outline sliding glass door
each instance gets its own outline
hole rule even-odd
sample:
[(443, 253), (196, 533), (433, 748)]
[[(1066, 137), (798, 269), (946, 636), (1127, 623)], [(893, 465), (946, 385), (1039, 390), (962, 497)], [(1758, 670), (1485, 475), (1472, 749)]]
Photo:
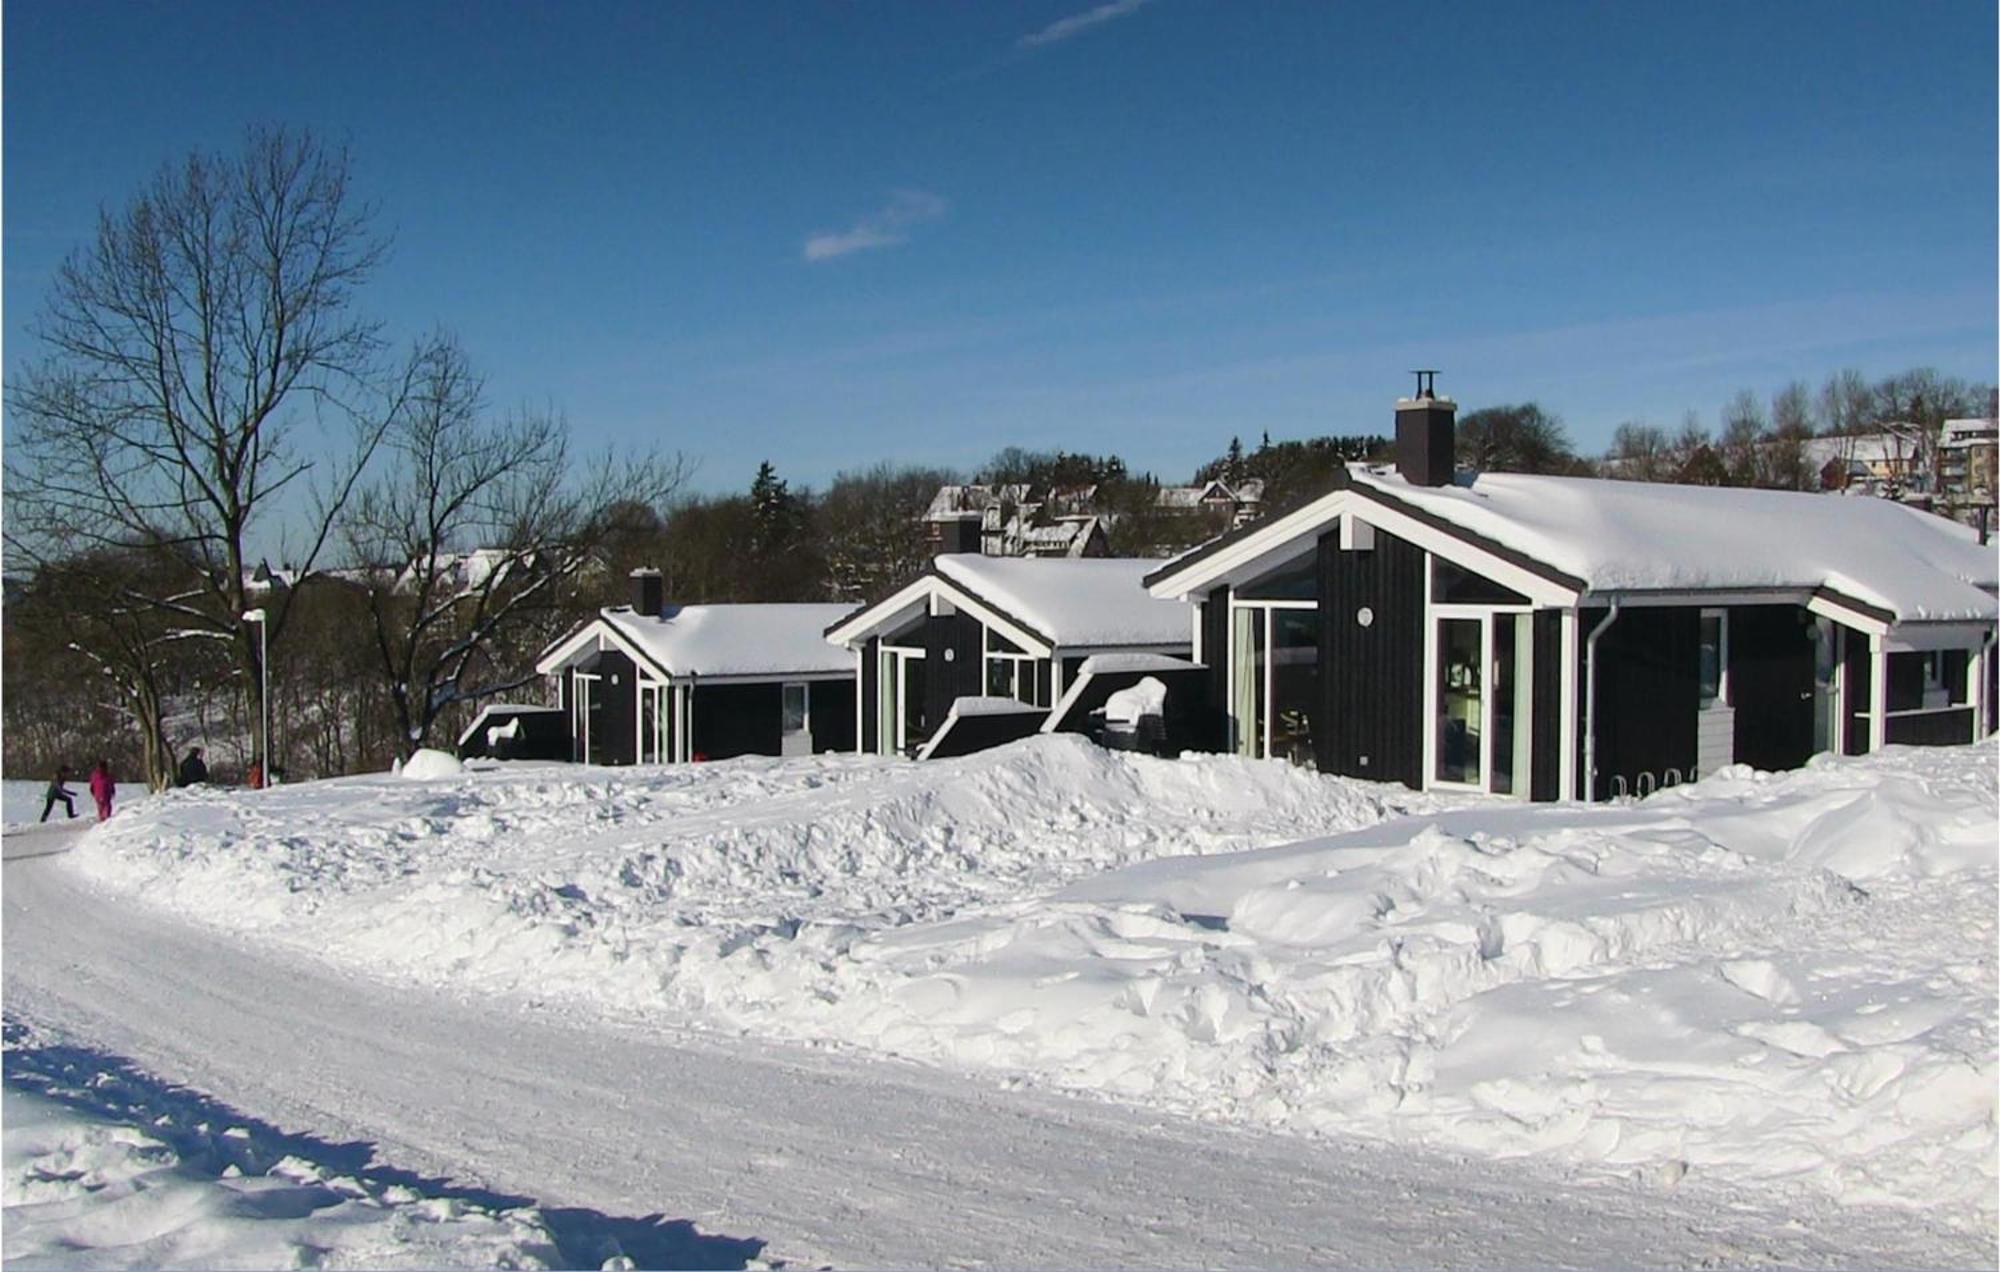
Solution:
[(1319, 710), (1319, 666), (1320, 616), (1315, 603), (1289, 602), (1269, 604), (1242, 604), (1234, 607), (1232, 625), (1231, 720), (1235, 753), (1254, 758), (1274, 757), (1302, 764), (1315, 763), (1314, 722)]

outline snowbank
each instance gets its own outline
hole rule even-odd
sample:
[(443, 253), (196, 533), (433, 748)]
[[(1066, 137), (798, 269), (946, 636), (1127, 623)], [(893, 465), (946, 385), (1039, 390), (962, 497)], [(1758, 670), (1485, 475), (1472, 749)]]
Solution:
[(541, 1268), (567, 1265), (540, 1212), (531, 1208), (496, 1209), (460, 1198), (424, 1196), (415, 1189), (329, 1169), (285, 1150), (268, 1131), (201, 1120), (201, 1112), (140, 1092), (117, 1072), (69, 1061), (16, 1073), (18, 1031), (10, 1031), (9, 1081), (0, 1110), (5, 1129), (0, 1156), (0, 1202), (4, 1202), (4, 1258), (9, 1267), (202, 1268), (354, 1267), (359, 1268)]
[(396, 770), (400, 776), (408, 780), (427, 781), (456, 777), (464, 773), (463, 765), (453, 754), (435, 749), (425, 748), (417, 751)]
[(577, 1010), (689, 1018), (758, 1033), (851, 1044), (952, 1066), (992, 1070), (1234, 1122), (1553, 1159), (1669, 1185), (1690, 1170), (1743, 1179), (1812, 1181), (1844, 1199), (1934, 1205), (1951, 1221), (1990, 1225), (1995, 1174), (1996, 745), (1887, 753), (1772, 777), (1737, 768), (1641, 802), (1589, 808), (1439, 800), (1228, 756), (1156, 760), (1053, 735), (929, 766), (850, 756), (632, 771), (515, 764), (418, 785), (362, 777), (261, 793), (181, 792), (91, 833), (71, 864), (157, 903), (393, 977), (518, 996)]

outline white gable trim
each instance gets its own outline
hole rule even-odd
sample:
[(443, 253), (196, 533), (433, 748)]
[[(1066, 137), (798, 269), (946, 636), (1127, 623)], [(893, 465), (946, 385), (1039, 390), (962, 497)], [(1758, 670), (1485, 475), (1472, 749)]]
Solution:
[(611, 646), (631, 657), (641, 672), (652, 672), (655, 679), (672, 680), (676, 673), (661, 663), (626, 636), (608, 616), (601, 615), (546, 654), (536, 665), (536, 672), (546, 675), (557, 674), (588, 646), (592, 652)]
[(942, 613), (947, 605), (968, 613), (988, 629), (998, 632), (1026, 652), (1040, 658), (1052, 657), (1053, 645), (1046, 636), (1008, 618), (956, 582), (939, 575), (926, 575), (883, 601), (844, 621), (825, 636), (830, 643), (857, 649), (873, 632), (902, 624), (907, 618), (916, 616), (919, 606), (929, 615)]
[[(1328, 494), (1210, 557), (1153, 584), (1148, 591), (1156, 597), (1185, 600), (1220, 585), (1251, 577), (1300, 554), (1302, 539), (1312, 540), (1349, 518), (1384, 531), (1528, 597), (1536, 607), (1567, 607), (1575, 605), (1582, 594), (1371, 498), (1366, 488), (1348, 487)], [(1348, 541), (1358, 545), (1368, 537), (1348, 531)]]

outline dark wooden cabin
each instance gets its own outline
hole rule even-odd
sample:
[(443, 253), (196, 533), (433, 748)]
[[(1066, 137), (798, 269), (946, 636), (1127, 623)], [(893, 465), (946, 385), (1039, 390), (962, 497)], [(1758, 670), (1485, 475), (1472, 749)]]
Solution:
[(636, 571), (634, 605), (607, 609), (543, 651), (536, 670), (554, 679), (574, 760), (594, 764), (673, 763), (757, 755), (808, 755), (852, 748), (855, 725), (855, 672), (851, 659), (828, 647), (821, 633), (850, 607), (834, 604), (742, 604), (675, 606), (663, 603), (657, 571)]
[(1968, 742), (1995, 730), (1996, 554), (1968, 529), (1922, 511), (1871, 498), (1509, 474), (1457, 474), (1453, 461), (1454, 404), (1427, 391), (1398, 404), (1397, 469), (1352, 465), (1340, 488), (1295, 512), (1224, 536), (1151, 572), (1150, 592), (1197, 606), (1195, 660), (1206, 664), (1220, 723), (1211, 745), (1251, 756), (1284, 756), (1344, 775), (1548, 800), (1641, 794), (1740, 763), (1771, 771), (1798, 767), (1815, 753), (1858, 754), (1887, 745)]
[[(1184, 605), (1148, 596), (1141, 581), (1155, 561), (1128, 559), (1038, 559), (949, 554), (939, 556), (924, 576), (877, 604), (860, 608), (828, 627), (825, 639), (846, 652), (859, 685), (855, 747), (866, 753), (918, 756), (949, 719), (954, 735), (946, 749), (954, 753), (1032, 733), (1077, 679), (1084, 660), (1099, 653), (1142, 652), (1185, 657), (1192, 645), (1191, 613)], [(1037, 709), (1041, 715), (969, 708), (953, 717), (955, 702), (1007, 698)]]

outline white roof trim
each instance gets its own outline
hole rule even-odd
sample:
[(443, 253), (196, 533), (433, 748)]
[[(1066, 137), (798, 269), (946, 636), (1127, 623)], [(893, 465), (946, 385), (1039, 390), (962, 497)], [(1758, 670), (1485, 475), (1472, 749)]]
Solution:
[(1045, 637), (1005, 617), (955, 582), (940, 575), (927, 574), (885, 600), (848, 619), (827, 634), (827, 641), (852, 649), (865, 641), (871, 631), (900, 624), (893, 622), (921, 602), (929, 613), (936, 613), (936, 601), (942, 599), (969, 613), (985, 626), (999, 633), (1031, 655), (1044, 658), (1053, 656), (1054, 648)]
[(1335, 526), (1341, 516), (1353, 516), (1433, 554), (1446, 558), (1525, 596), (1538, 607), (1566, 607), (1576, 604), (1581, 594), (1369, 497), (1368, 490), (1351, 486), (1329, 493), (1210, 557), (1149, 587), (1155, 597), (1185, 600), (1227, 582), (1265, 572), (1257, 568), (1295, 557), (1296, 541)]

